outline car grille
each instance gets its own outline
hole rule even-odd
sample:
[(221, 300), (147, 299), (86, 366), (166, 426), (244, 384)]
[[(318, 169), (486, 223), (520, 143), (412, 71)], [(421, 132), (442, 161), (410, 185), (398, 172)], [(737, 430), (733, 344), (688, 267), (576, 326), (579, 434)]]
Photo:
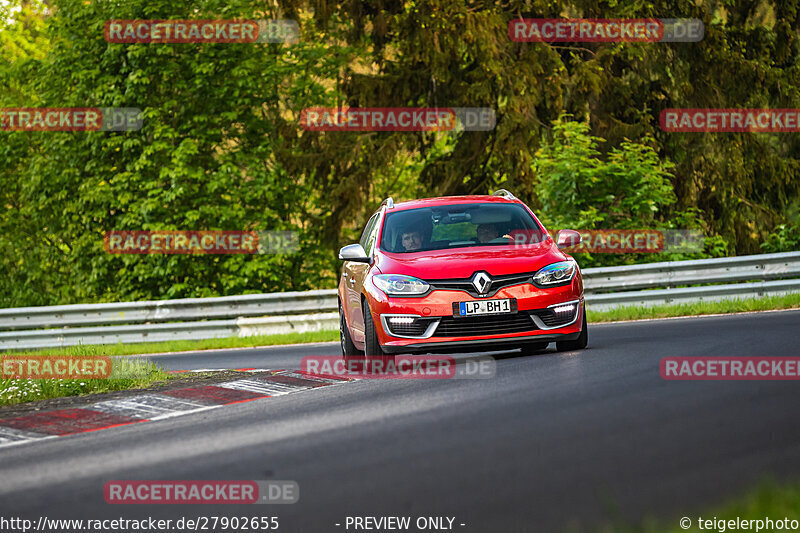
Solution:
[(462, 290), (474, 297), (482, 297), (493, 296), (499, 289), (511, 286), (530, 282), (534, 273), (523, 273), (510, 275), (492, 277), (492, 283), (490, 287), (490, 291), (485, 294), (481, 294), (477, 292), (470, 279), (431, 280), (426, 280), (431, 287), (431, 290)]
[(434, 333), (434, 337), (445, 337), (476, 336), (517, 333), (538, 330), (527, 311), (518, 313), (494, 316), (487, 315), (472, 317), (442, 317), (440, 322)]

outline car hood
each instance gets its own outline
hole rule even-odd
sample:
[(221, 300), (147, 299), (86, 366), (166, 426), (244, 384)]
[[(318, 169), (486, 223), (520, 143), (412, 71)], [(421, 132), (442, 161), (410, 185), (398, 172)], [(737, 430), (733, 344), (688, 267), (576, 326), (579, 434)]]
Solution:
[(559, 250), (552, 240), (548, 239), (544, 242), (527, 246), (494, 246), (426, 251), (411, 253), (399, 253), (381, 252), (378, 256), (377, 268), (384, 274), (400, 274), (412, 276), (425, 280), (444, 279), (465, 279), (470, 277), (477, 271), (485, 271), (493, 276), (498, 276), (526, 272), (534, 272), (551, 263), (565, 260), (568, 256)]

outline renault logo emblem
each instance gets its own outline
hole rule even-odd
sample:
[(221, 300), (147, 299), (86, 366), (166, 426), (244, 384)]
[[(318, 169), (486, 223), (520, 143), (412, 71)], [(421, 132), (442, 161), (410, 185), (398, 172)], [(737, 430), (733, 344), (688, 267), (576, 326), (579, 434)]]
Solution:
[(479, 272), (474, 275), (472, 279), (472, 283), (475, 288), (479, 294), (483, 294), (487, 293), (492, 283), (491, 278), (484, 272)]

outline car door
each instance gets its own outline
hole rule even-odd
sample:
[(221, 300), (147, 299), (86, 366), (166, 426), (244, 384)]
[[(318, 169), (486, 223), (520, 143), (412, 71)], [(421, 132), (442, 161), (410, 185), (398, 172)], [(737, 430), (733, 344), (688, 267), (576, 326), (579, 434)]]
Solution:
[[(351, 336), (355, 342), (364, 343), (364, 326), (363, 313), (361, 305), (361, 295), (364, 279), (372, 265), (365, 263), (346, 261), (343, 267), (343, 275), (345, 282), (346, 301), (343, 306), (351, 328)], [(370, 257), (374, 249), (374, 243), (378, 225), (379, 213), (375, 213), (369, 220), (363, 232), (359, 242)]]

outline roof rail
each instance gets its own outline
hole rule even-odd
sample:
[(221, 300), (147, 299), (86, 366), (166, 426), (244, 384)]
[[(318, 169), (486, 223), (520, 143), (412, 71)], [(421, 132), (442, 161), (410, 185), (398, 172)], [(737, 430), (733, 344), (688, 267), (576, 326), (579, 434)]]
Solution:
[(491, 194), (493, 195), (491, 196), (499, 196), (510, 199), (516, 199), (516, 198), (512, 193), (505, 189), (499, 189)]
[(392, 197), (387, 197), (381, 204), (381, 206), (385, 205), (390, 209), (394, 207), (394, 202)]

